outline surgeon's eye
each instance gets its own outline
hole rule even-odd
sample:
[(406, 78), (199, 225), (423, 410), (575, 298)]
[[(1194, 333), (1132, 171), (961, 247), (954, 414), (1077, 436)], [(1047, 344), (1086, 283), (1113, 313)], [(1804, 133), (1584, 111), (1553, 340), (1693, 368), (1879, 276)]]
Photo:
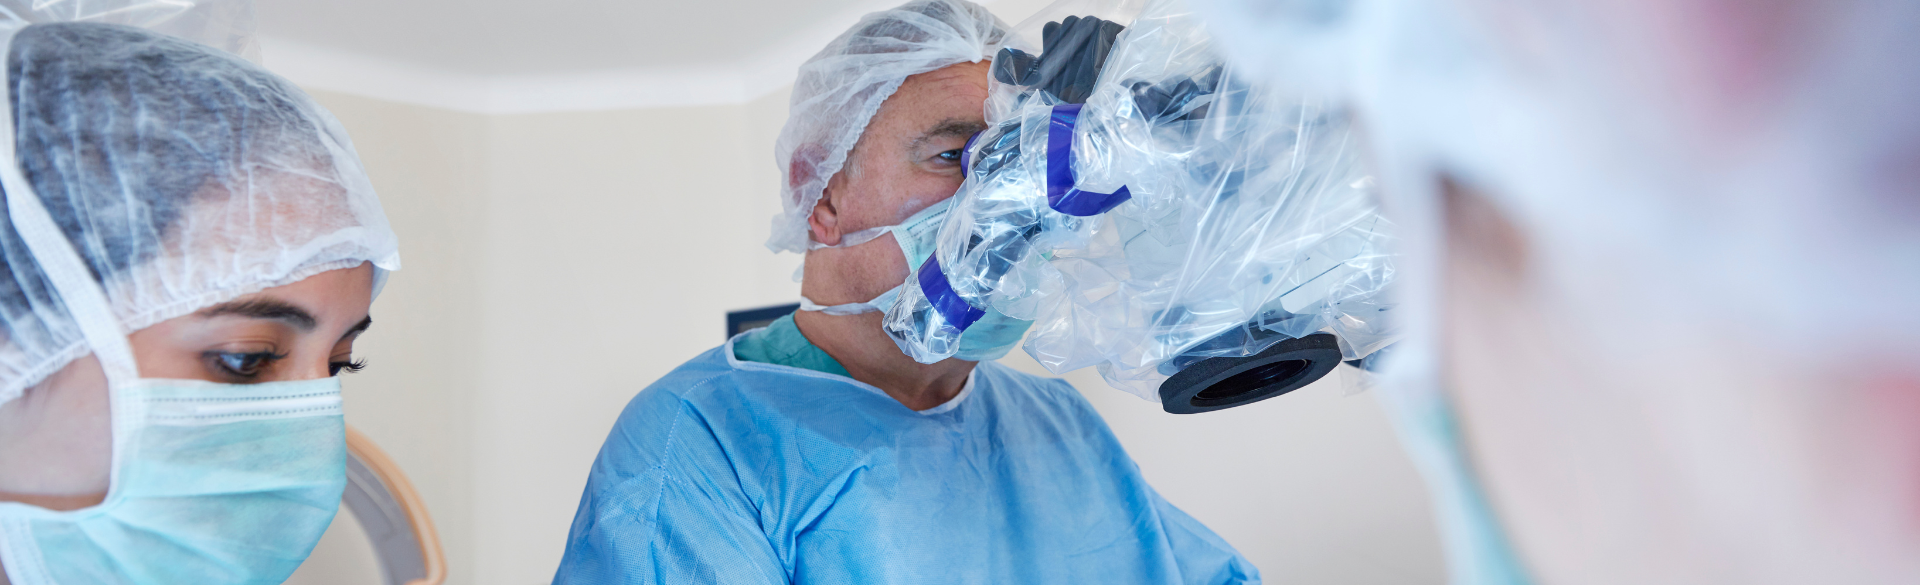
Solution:
[(330, 376), (337, 376), (343, 373), (356, 373), (365, 369), (366, 363), (364, 359), (359, 360), (341, 361), (329, 362), (329, 368)]
[(203, 354), (213, 369), (230, 376), (241, 379), (252, 379), (257, 377), (274, 362), (286, 358), (287, 354), (275, 353), (271, 351), (243, 352), (227, 352), (211, 351)]

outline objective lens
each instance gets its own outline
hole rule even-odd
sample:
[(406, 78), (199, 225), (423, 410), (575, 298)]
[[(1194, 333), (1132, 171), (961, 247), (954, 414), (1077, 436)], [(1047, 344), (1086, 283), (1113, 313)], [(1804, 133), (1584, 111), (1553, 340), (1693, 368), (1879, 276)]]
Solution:
[[(1193, 414), (1244, 405), (1281, 395), (1310, 384), (1323, 377), (1339, 364), (1342, 357), (1337, 338), (1330, 334), (1322, 332), (1299, 338), (1288, 338), (1273, 344), (1252, 357), (1206, 357), (1191, 361), (1177, 358), (1168, 362), (1178, 368), (1159, 388), (1163, 407), (1168, 413)], [(1223, 337), (1219, 340), (1225, 345), (1244, 343), (1244, 339)]]
[(1283, 383), (1297, 376), (1308, 368), (1310, 364), (1307, 360), (1281, 360), (1256, 367), (1230, 377), (1198, 393), (1193, 399), (1197, 406), (1199, 402), (1228, 399), (1259, 390), (1272, 385)]

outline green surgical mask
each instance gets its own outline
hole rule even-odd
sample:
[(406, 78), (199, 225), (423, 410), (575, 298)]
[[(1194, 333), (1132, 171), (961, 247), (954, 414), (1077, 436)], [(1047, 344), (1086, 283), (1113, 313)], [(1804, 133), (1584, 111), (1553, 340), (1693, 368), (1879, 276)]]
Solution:
[[(866, 230), (860, 233), (875, 231), (893, 234), (896, 243), (900, 248), (910, 271), (923, 264), (933, 252), (937, 233), (952, 206), (950, 198), (926, 207), (899, 224)], [(904, 285), (905, 281), (868, 301), (826, 306), (820, 305), (803, 296), (800, 311), (817, 311), (831, 315), (850, 315), (871, 312), (882, 312), (892, 305)]]
[[(1020, 342), (1032, 322), (1009, 317), (995, 309), (988, 309), (983, 317), (972, 325), (961, 335), (958, 349), (953, 357), (971, 362), (997, 359), (1005, 355)], [(916, 271), (935, 251), (938, 233), (952, 206), (952, 198), (922, 209), (899, 224), (882, 228), (892, 234), (910, 268)], [(904, 281), (869, 301), (828, 306), (819, 305), (803, 297), (801, 310), (819, 311), (832, 315), (845, 315), (886, 311), (896, 300), (906, 285)]]

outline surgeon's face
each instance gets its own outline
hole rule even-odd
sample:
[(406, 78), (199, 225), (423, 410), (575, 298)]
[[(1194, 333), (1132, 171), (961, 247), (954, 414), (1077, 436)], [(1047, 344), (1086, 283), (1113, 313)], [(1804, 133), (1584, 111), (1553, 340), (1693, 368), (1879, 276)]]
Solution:
[[(831, 179), (809, 220), (814, 239), (827, 244), (838, 244), (843, 236), (863, 229), (896, 224), (928, 206), (952, 197), (964, 180), (959, 155), (969, 136), (985, 128), (983, 110), (987, 92), (988, 62), (960, 64), (909, 77), (880, 108), (849, 155), (848, 165)], [(832, 302), (865, 301), (903, 282), (909, 269), (890, 233), (864, 244), (843, 249), (816, 250), (813, 254), (845, 257), (845, 270), (836, 277), (850, 286), (849, 297)]]
[(1649, 308), (1620, 303), (1593, 304), (1583, 290), (1639, 286), (1576, 276), (1572, 290), (1549, 277), (1537, 228), (1518, 221), (1486, 191), (1449, 183), (1444, 196), (1447, 225), (1442, 341), (1447, 389), (1457, 411), (1470, 463), (1501, 525), (1538, 583), (1894, 583), (1920, 576), (1920, 572), (1920, 371), (1911, 360), (1863, 358), (1838, 364), (1815, 358), (1813, 349), (1834, 339), (1783, 339), (1743, 334), (1728, 322), (1638, 319)]
[[(352, 356), (354, 340), (369, 327), (373, 269), (369, 263), (358, 267), (324, 272), (292, 284), (262, 290), (136, 331), (128, 337), (143, 378), (187, 379), (236, 384), (315, 379), (361, 368)], [(75, 361), (0, 408), (0, 501), (18, 501), (52, 509), (76, 509), (100, 503), (107, 491), (111, 457), (107, 384), (96, 359), (90, 356)]]

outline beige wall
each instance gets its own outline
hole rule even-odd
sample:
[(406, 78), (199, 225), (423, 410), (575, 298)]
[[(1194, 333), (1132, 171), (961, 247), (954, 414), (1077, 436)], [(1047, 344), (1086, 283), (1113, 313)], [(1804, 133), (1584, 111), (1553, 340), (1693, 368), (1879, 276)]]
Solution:
[[(403, 269), (393, 274), (372, 312), (376, 323), (355, 349), (368, 360), (369, 370), (343, 380), (348, 422), (364, 431), (402, 464), (432, 509), (450, 557), (469, 575), (474, 547), (474, 463), (470, 441), (477, 435), (471, 390), (481, 384), (480, 344), (485, 328), (477, 283), (482, 257), (474, 252), (484, 239), (476, 227), (487, 217), (485, 165), (488, 120), (484, 117), (334, 95), (316, 95), (348, 128), (403, 245)], [(312, 583), (346, 583), (344, 579), (320, 579)]]
[[(589, 465), (618, 412), (634, 394), (679, 363), (721, 342), (725, 311), (795, 301), (797, 256), (771, 254), (761, 244), (778, 203), (770, 146), (786, 114), (784, 93), (742, 105), (584, 113), (482, 116), (319, 92), (352, 135), (401, 237), (405, 264), (374, 308), (377, 325), (361, 346), (372, 367), (347, 379), (348, 419), (390, 451), (421, 489), (442, 532), (455, 584), (547, 583), (558, 561)], [(1177, 417), (1106, 386), (1087, 370), (1068, 377), (1095, 403), (1159, 491), (1241, 548), (1274, 582), (1411, 584), (1441, 581), (1440, 561), (1422, 489), (1369, 395), (1348, 396), (1334, 380), (1252, 407), (1199, 416)], [(353, 538), (333, 533), (299, 577), (305, 583), (347, 582), (367, 568)], [(1006, 362), (1037, 373), (1038, 367), (1018, 351)]]
[(747, 121), (737, 106), (627, 112), (509, 116), (494, 120), (489, 141), (490, 217), (479, 224), (488, 236), (480, 247), (487, 266), (479, 283), (485, 333), (480, 349), (483, 384), (474, 389), (475, 450), (473, 494), (485, 511), (476, 515), (475, 555), (499, 565), (477, 568), (478, 583), (528, 583), (550, 579), (591, 460), (622, 407), (652, 380), (724, 339), (724, 311), (791, 301), (798, 287), (783, 277), (793, 271), (792, 259), (776, 257), (760, 245), (775, 198), (749, 198), (759, 165), (741, 153), (749, 151)]

